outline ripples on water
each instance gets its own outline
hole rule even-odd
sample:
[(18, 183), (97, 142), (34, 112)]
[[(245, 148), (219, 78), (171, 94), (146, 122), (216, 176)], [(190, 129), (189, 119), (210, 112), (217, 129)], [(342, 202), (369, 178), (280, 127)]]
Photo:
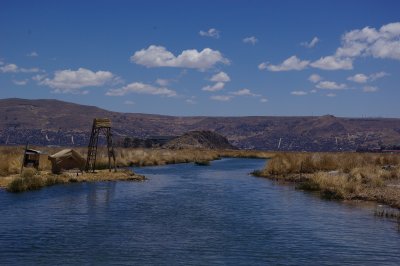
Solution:
[(130, 182), (112, 182), (62, 185), (20, 194), (13, 194), (0, 191), (0, 265), (59, 264), (185, 265), (269, 265), (400, 265), (400, 236), (394, 224), (386, 220), (372, 217), (373, 210), (334, 201), (324, 201), (310, 194), (294, 190), (292, 186), (282, 186), (265, 179), (250, 177), (248, 173), (263, 166), (265, 161), (257, 159), (222, 159), (207, 167), (185, 164), (143, 168), (135, 170), (149, 177), (148, 181), (140, 183)]

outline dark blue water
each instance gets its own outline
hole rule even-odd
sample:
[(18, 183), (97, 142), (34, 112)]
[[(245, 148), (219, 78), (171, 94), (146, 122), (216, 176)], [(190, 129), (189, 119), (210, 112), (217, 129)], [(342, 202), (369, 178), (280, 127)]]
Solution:
[(143, 168), (135, 170), (149, 177), (147, 182), (113, 182), (78, 184), (55, 186), (38, 191), (16, 194), (0, 191), (0, 265), (53, 265), (57, 264), (96, 265), (294, 265), (400, 265), (400, 235), (395, 224), (387, 220), (373, 217), (373, 209), (331, 201), (325, 201), (311, 194), (297, 191), (291, 186), (278, 185), (266, 179), (251, 177), (248, 173), (263, 166), (266, 161), (255, 159), (225, 159), (214, 162), (208, 167), (185, 164)]

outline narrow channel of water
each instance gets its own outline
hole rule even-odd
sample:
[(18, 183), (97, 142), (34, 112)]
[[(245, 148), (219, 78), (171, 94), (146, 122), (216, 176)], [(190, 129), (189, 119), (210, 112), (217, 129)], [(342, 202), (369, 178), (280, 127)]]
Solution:
[(0, 191), (0, 265), (52, 265), (56, 264), (131, 265), (347, 265), (398, 265), (400, 261), (400, 236), (395, 223), (373, 216), (373, 209), (356, 206), (335, 201), (322, 200), (314, 195), (295, 190), (292, 186), (282, 186), (263, 178), (257, 178), (247, 175), (253, 170), (262, 168), (266, 161), (257, 159), (225, 159), (212, 162), (210, 166), (196, 166), (192, 164), (184, 164), (134, 169), (150, 179), (145, 182), (111, 182), (62, 185), (31, 192), (16, 194)]

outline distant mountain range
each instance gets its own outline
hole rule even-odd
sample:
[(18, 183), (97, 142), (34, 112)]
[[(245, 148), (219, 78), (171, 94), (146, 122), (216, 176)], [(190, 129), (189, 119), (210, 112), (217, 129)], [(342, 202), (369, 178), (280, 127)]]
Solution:
[(56, 145), (83, 146), (87, 145), (93, 118), (107, 117), (112, 120), (114, 137), (120, 140), (127, 137), (144, 139), (153, 136), (178, 136), (190, 131), (212, 130), (224, 136), (234, 145), (239, 148), (246, 149), (309, 151), (326, 151), (355, 150), (361, 147), (373, 148), (381, 145), (400, 144), (400, 119), (388, 118), (340, 118), (329, 115), (314, 117), (286, 117), (264, 116), (226, 117), (183, 117), (143, 114), (137, 113), (121, 113), (109, 111), (93, 106), (87, 106), (55, 100), (30, 100), (13, 98), (0, 100), (0, 144), (4, 145), (23, 144), (27, 142), (38, 145)]

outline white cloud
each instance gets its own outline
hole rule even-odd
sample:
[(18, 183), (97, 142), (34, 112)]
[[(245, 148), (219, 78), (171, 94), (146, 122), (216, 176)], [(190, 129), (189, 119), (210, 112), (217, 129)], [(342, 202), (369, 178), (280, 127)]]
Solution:
[(298, 70), (302, 70), (306, 68), (309, 64), (309, 61), (302, 61), (296, 56), (291, 56), (280, 64), (281, 65), (267, 65), (268, 70), (271, 71), (281, 71)]
[(210, 97), (210, 99), (218, 101), (230, 101), (233, 97), (234, 96), (226, 95), (214, 95)]
[(210, 28), (209, 30), (205, 31), (201, 30), (199, 33), (200, 36), (216, 38), (217, 40), (220, 36), (220, 31), (214, 28)]
[(32, 80), (39, 82), (45, 78), (46, 76), (47, 75), (38, 74), (34, 76), (33, 75)]
[(314, 37), (310, 42), (302, 42), (301, 45), (307, 47), (307, 48), (311, 48), (315, 47), (316, 44), (320, 41), (318, 37)]
[(388, 75), (390, 74), (382, 71), (380, 72), (378, 72), (370, 75), (369, 78), (372, 81), (382, 78), (386, 76), (390, 76)]
[(185, 102), (189, 104), (193, 104), (191, 105), (196, 104), (197, 104), (196, 99), (195, 101), (196, 97), (194, 96), (191, 97), (186, 99)]
[(346, 85), (344, 84), (337, 84), (336, 82), (328, 81), (320, 81), (316, 86), (317, 88), (322, 89), (335, 90), (339, 90), (346, 89)]
[(5, 73), (13, 73), (18, 72), (18, 68), (17, 65), (13, 64), (7, 64), (1, 67), (0, 68), (0, 72)]
[(54, 73), (54, 77), (52, 79), (48, 78), (38, 75), (32, 78), (37, 80), (41, 85), (45, 85), (49, 87), (53, 88), (55, 93), (88, 93), (88, 91), (80, 91), (81, 88), (88, 87), (96, 87), (101, 86), (113, 80), (114, 76), (111, 72), (107, 71), (100, 71), (94, 72), (90, 70), (84, 68), (80, 68), (77, 70), (59, 70)]
[(163, 96), (172, 97), (177, 95), (178, 94), (174, 91), (164, 87), (156, 87), (151, 85), (138, 82), (134, 82), (127, 85), (121, 88), (117, 89), (111, 89), (107, 91), (106, 95), (109, 96), (123, 96), (131, 93), (142, 94), (146, 94)]
[(28, 57), (38, 57), (39, 56), (37, 52), (36, 51), (32, 51), (32, 52), (27, 54)]
[(371, 56), (377, 58), (388, 58), (398, 60), (400, 60), (400, 22), (385, 24), (379, 30), (370, 27), (366, 27), (362, 29), (358, 29), (345, 33), (342, 37), (342, 45), (337, 49), (336, 54), (337, 56), (346, 57), (367, 56)]
[(151, 45), (147, 49), (143, 49), (135, 52), (133, 56), (129, 59), (134, 63), (148, 67), (174, 67), (191, 68), (203, 70), (213, 67), (215, 64), (220, 63), (229, 64), (229, 60), (223, 57), (219, 51), (213, 50), (209, 48), (206, 48), (199, 52), (195, 49), (181, 51), (183, 52), (180, 55), (176, 56), (165, 48), (161, 46)]
[(316, 93), (318, 91), (316, 89), (312, 89), (311, 91), (310, 89), (310, 93)]
[(336, 94), (332, 93), (329, 93), (325, 96), (330, 97), (336, 97)]
[(252, 93), (250, 89), (245, 88), (231, 93), (234, 95), (239, 96), (253, 96), (255, 97), (260, 96), (262, 95)]
[(376, 72), (378, 73), (374, 73), (368, 76), (364, 74), (360, 73), (353, 76), (348, 77), (347, 79), (354, 82), (359, 83), (365, 83), (369, 81), (374, 81), (378, 79), (382, 78), (389, 75), (388, 73), (384, 72)]
[(247, 37), (243, 39), (243, 42), (246, 43), (254, 45), (258, 42), (258, 39), (254, 36), (249, 36), (251, 37)]
[(314, 83), (316, 83), (322, 80), (323, 78), (317, 74), (313, 74), (309, 76), (308, 80)]
[(15, 64), (7, 64), (1, 67), (0, 68), (0, 72), (5, 73), (33, 73), (38, 72), (41, 70), (38, 68), (20, 68)]
[(352, 66), (353, 60), (350, 58), (342, 58), (334, 56), (325, 56), (327, 57), (322, 57), (319, 59), (315, 61), (310, 64), (312, 67), (327, 70), (338, 70), (342, 69), (346, 70), (353, 69), (353, 64)]
[(352, 81), (358, 83), (366, 83), (368, 81), (369, 77), (365, 75), (360, 73), (361, 74), (357, 74), (353, 76), (348, 77), (347, 80)]
[(259, 64), (258, 67), (259, 70), (263, 70), (267, 68), (267, 63), (265, 62), (263, 62)]
[(215, 85), (209, 86), (209, 85), (202, 88), (203, 91), (208, 91), (212, 92), (222, 90), (224, 88), (225, 84), (224, 82), (218, 82), (214, 84)]
[(291, 94), (297, 96), (303, 96), (309, 94), (307, 92), (303, 91), (292, 91)]
[(135, 103), (134, 102), (130, 100), (128, 100), (124, 101), (124, 104), (127, 105), (134, 105)]
[(18, 72), (27, 73), (36, 73), (40, 71), (40, 69), (38, 68), (20, 68), (19, 67)]
[(225, 85), (225, 83), (230, 81), (230, 77), (226, 73), (221, 71), (221, 72), (218, 73), (214, 75), (210, 78), (210, 81), (215, 82), (216, 82), (213, 86), (209, 85), (202, 88), (203, 91), (209, 91), (211, 92), (218, 91), (223, 89)]
[(262, 98), (261, 97), (260, 102), (264, 103), (268, 102), (268, 99), (266, 98)]
[(364, 87), (363, 88), (363, 92), (369, 93), (372, 92), (377, 92), (379, 90), (378, 87), (370, 86), (366, 86)]
[(216, 74), (211, 77), (210, 81), (215, 82), (225, 82), (225, 83), (230, 81), (230, 77), (226, 73), (221, 71), (222, 72), (220, 72)]
[(15, 85), (22, 86), (27, 84), (28, 82), (28, 80), (13, 80), (13, 82)]
[(156, 81), (156, 85), (157, 84), (161, 86), (166, 86), (168, 85), (170, 81), (167, 79), (156, 79), (155, 83)]

